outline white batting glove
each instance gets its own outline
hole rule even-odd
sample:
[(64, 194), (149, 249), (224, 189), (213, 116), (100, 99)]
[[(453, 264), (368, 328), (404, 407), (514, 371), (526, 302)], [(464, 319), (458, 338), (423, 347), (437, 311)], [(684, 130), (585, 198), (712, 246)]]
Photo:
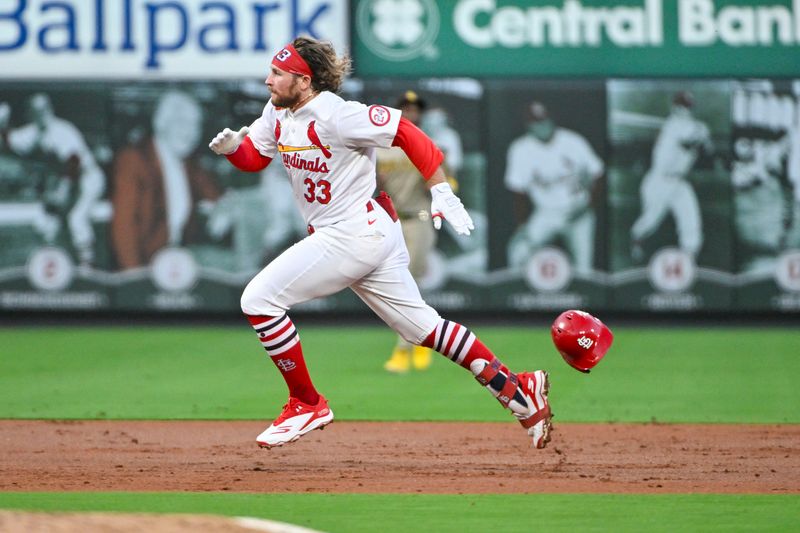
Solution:
[(220, 155), (228, 155), (236, 151), (246, 135), (249, 133), (249, 128), (245, 125), (237, 133), (227, 128), (218, 133), (209, 144), (209, 148), (216, 153)]
[(458, 234), (466, 235), (470, 235), (470, 230), (474, 230), (474, 224), (471, 218), (460, 199), (454, 194), (449, 183), (445, 182), (435, 185), (430, 189), (432, 197), (431, 212), (435, 230), (441, 229), (443, 219), (448, 221)]

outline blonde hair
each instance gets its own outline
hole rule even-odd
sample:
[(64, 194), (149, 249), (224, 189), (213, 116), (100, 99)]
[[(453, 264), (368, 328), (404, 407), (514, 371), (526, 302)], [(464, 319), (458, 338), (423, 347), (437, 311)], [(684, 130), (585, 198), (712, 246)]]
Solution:
[(311, 82), (312, 87), (316, 92), (327, 91), (336, 93), (340, 90), (343, 80), (349, 73), (351, 69), (351, 60), (348, 55), (338, 56), (331, 43), (326, 41), (321, 41), (307, 37), (298, 37), (292, 42), (293, 46), (309, 66), (313, 74)]

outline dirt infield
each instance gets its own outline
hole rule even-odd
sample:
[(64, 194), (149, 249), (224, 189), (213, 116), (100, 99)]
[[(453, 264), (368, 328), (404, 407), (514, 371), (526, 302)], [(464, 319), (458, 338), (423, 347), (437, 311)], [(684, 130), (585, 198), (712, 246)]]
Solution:
[(203, 515), (191, 515), (104, 513), (43, 513), (0, 510), (0, 531), (6, 533), (188, 533), (319, 533), (313, 530), (283, 523), (253, 518), (232, 518)]
[(292, 445), (270, 450), (259, 449), (252, 440), (265, 426), (260, 422), (144, 421), (30, 421), (0, 420), (0, 491), (178, 491), (408, 493), (551, 493), (578, 492), (627, 493), (800, 493), (800, 425), (557, 424), (552, 443), (544, 450), (533, 450), (519, 427), (512, 423), (486, 423), (336, 422), (323, 431), (313, 432)]

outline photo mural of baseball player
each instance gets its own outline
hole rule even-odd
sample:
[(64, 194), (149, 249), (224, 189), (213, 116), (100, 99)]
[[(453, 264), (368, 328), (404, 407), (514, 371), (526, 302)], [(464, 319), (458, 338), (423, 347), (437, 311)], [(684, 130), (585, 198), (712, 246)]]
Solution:
[(800, 310), (800, 81), (780, 80), (751, 80), (733, 83), (732, 107), (733, 139), (731, 178), (734, 202), (734, 223), (736, 242), (736, 261), (738, 276), (737, 306), (743, 309), (770, 309), (795, 312)]
[[(436, 236), (433, 246), (424, 258), (419, 257), (419, 271), (413, 272), (427, 301), (442, 309), (467, 309), (483, 305), (488, 269), (488, 230), (486, 182), (486, 161), (485, 140), (481, 130), (483, 87), (477, 80), (463, 78), (457, 79), (438, 79), (365, 81), (363, 85), (363, 99), (391, 106), (398, 105), (398, 96), (411, 91), (426, 105), (419, 118), (419, 127), (435, 142), (445, 156), (443, 167), (450, 183), (464, 203), (476, 227), (469, 236), (459, 235), (446, 225)], [(428, 224), (429, 206), (402, 206), (400, 216), (420, 225)], [(389, 184), (386, 190), (392, 193), (392, 188)], [(379, 157), (379, 175), (382, 168)]]
[(732, 210), (728, 165), (730, 130), (730, 86), (727, 82), (687, 81), (610, 80), (608, 84), (608, 134), (610, 143), (609, 176), (610, 267), (614, 306), (622, 309), (691, 310), (707, 308), (726, 308), (731, 304), (734, 282), (731, 225)]
[(605, 115), (605, 86), (598, 82), (572, 82), (567, 85), (544, 81), (508, 82), (494, 81), (489, 86), (489, 106), (492, 110), (489, 126), (490, 171), (492, 194), (492, 296), (498, 306), (519, 309), (553, 309), (602, 305), (605, 301), (605, 268), (603, 235), (598, 234), (598, 219), (603, 220)]
[(241, 287), (283, 246), (294, 241), (300, 232), (297, 217), (285, 217), (286, 205), (292, 202), (292, 194), (284, 174), (272, 172), (255, 175), (241, 173), (208, 154), (200, 140), (211, 134), (208, 123), (226, 117), (233, 121), (252, 112), (254, 101), (263, 98), (263, 84), (246, 82), (214, 83), (187, 83), (177, 84), (145, 83), (111, 88), (110, 107), (116, 128), (114, 133), (115, 155), (111, 182), (111, 245), (120, 274), (115, 289), (115, 305), (122, 308), (181, 310), (214, 310), (235, 307)]
[(108, 268), (109, 262), (103, 229), (108, 220), (109, 210), (105, 195), (107, 186), (106, 167), (111, 156), (105, 135), (105, 116), (92, 114), (96, 102), (104, 100), (104, 90), (99, 86), (90, 84), (54, 86), (40, 83), (5, 83), (0, 91), (0, 307), (23, 308), (101, 308), (110, 305), (104, 286), (96, 284), (96, 269)]

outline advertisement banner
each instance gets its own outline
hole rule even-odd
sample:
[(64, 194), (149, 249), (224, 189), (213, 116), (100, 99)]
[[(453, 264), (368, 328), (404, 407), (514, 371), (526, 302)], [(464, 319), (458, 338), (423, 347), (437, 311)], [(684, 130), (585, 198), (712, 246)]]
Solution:
[[(378, 187), (393, 194), (405, 229), (416, 226), (428, 243), (410, 264), (425, 299), (438, 310), (555, 311), (571, 307), (656, 312), (719, 310), (800, 312), (800, 82), (792, 79), (708, 80), (477, 80), (473, 78), (348, 79), (342, 97), (395, 107), (410, 98), (422, 103), (417, 123), (444, 150), (446, 174), (474, 219), (475, 231), (468, 237), (431, 229), (429, 192), (399, 151), (376, 154)], [(103, 81), (13, 81), (0, 85), (0, 309), (180, 311), (237, 311), (243, 286), (267, 263), (307, 234), (283, 166), (276, 161), (260, 173), (242, 173), (207, 148), (208, 141), (223, 127), (240, 128), (259, 116), (269, 96), (262, 80), (113, 82)], [(350, 290), (295, 307), (299, 312), (369, 311)]]
[(730, 134), (730, 83), (714, 81), (672, 81), (612, 80), (608, 83), (609, 191), (609, 280), (613, 291), (612, 306), (617, 309), (642, 309), (654, 311), (689, 311), (732, 309), (735, 278), (733, 265), (732, 204), (728, 169)]
[(221, 79), (265, 76), (269, 59), (276, 50), (300, 34), (331, 41), (340, 50), (349, 45), (349, 2), (336, 0), (278, 0), (266, 3), (253, 0), (226, 0), (204, 1), (187, 0), (159, 1), (133, 0), (6, 0), (0, 3), (0, 77), (7, 79), (47, 79), (70, 78), (113, 79)]
[(354, 55), (359, 76), (475, 76), (479, 77), (566, 76), (715, 77), (734, 76), (800, 76), (800, 0), (549, 0), (534, 2), (519, 0), (455, 0), (443, 3), (430, 0), (353, 0)]

